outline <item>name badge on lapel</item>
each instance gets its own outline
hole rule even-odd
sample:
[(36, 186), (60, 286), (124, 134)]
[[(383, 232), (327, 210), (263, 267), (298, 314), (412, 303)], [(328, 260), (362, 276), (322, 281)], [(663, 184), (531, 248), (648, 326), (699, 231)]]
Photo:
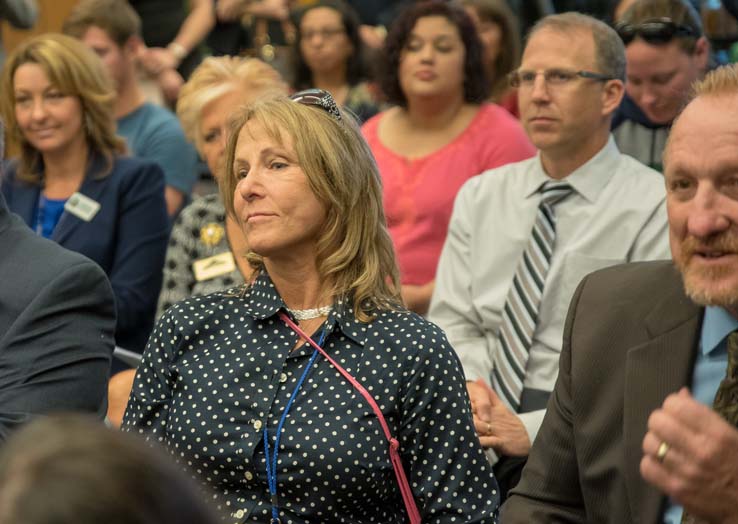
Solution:
[(234, 271), (236, 267), (234, 258), (230, 250), (216, 255), (202, 259), (196, 260), (193, 264), (193, 270), (196, 280), (199, 282), (211, 279)]
[(97, 214), (101, 206), (98, 202), (76, 191), (65, 203), (64, 210), (82, 220), (88, 222)]

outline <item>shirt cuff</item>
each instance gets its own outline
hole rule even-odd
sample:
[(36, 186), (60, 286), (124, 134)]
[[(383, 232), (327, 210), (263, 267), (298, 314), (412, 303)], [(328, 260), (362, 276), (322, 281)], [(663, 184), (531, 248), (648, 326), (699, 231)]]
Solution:
[(540, 428), (546, 411), (545, 409), (543, 409), (521, 414), (518, 414), (518, 416), (525, 427), (529, 437), (531, 444), (533, 444)]

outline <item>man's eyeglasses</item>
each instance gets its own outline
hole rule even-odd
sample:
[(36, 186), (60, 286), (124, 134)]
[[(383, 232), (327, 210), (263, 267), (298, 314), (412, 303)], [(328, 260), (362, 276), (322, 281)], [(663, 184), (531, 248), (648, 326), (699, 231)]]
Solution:
[(319, 89), (314, 88), (305, 90), (295, 93), (288, 98), (300, 104), (317, 107), (325, 111), (338, 121), (341, 122), (341, 115), (337, 105), (331, 94), (329, 92)]
[(603, 82), (615, 79), (614, 78), (604, 74), (583, 70), (577, 71), (562, 69), (547, 69), (542, 71), (522, 70), (512, 71), (508, 76), (509, 85), (515, 88), (529, 88), (533, 86), (538, 75), (543, 75), (546, 85), (551, 86), (563, 86), (568, 84), (579, 78), (585, 78)]
[(698, 38), (701, 36), (698, 30), (692, 27), (685, 25), (677, 24), (668, 18), (656, 18), (658, 19), (647, 20), (639, 24), (632, 24), (621, 22), (616, 24), (615, 29), (625, 45), (631, 44), (634, 38), (639, 37), (648, 43), (657, 45), (661, 44), (665, 44), (678, 37), (687, 37)]

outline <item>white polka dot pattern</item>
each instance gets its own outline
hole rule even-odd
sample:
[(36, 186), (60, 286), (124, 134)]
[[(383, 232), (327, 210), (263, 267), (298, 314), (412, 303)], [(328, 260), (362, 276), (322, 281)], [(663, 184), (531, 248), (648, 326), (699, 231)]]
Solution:
[[(298, 338), (276, 315), (285, 306), (267, 275), (261, 275), (244, 294), (238, 290), (187, 299), (168, 310), (155, 328), (138, 371), (123, 427), (165, 444), (177, 461), (212, 491), (215, 504), (236, 522), (268, 522), (271, 507), (266, 478), (262, 428), (269, 427), (272, 442), (280, 415), (312, 352), (307, 345), (290, 352)], [(349, 301), (339, 301), (328, 319), (325, 349), (375, 397), (394, 435), (399, 439), (406, 472), (424, 523), (496, 523), (499, 498), (494, 477), (473, 430), (464, 381), (457, 359), (441, 330), (413, 313), (387, 310), (366, 325), (355, 320)], [(408, 521), (389, 458), (388, 445), (371, 407), (334, 368), (319, 357), (297, 396), (283, 428), (277, 472), (281, 523), (402, 523)]]

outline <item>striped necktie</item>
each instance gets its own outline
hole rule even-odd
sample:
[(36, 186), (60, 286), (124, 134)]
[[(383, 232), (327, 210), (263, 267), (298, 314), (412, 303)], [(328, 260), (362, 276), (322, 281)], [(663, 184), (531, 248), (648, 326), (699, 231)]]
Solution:
[(492, 384), (495, 390), (515, 413), (519, 409), (525, 373), (534, 332), (538, 318), (538, 311), (555, 243), (555, 222), (554, 206), (572, 193), (573, 189), (568, 183), (559, 181), (548, 181), (540, 188), (541, 198), (530, 239), (516, 270), (503, 310), (501, 326), (498, 335), (498, 347), (493, 359)]
[[(734, 331), (727, 338), (728, 362), (725, 378), (721, 382), (716, 393), (713, 403), (713, 409), (725, 419), (731, 425), (738, 427), (738, 331)], [(682, 524), (706, 524), (706, 522), (684, 512), (682, 519)]]

